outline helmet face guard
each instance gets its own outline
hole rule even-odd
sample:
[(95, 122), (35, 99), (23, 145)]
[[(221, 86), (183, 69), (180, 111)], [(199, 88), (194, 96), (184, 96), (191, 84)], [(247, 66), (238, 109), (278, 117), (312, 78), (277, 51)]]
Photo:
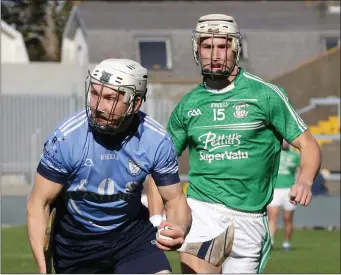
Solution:
[[(234, 69), (238, 64), (241, 50), (241, 35), (239, 31), (239, 28), (234, 18), (230, 16), (222, 14), (210, 14), (201, 17), (198, 22), (196, 28), (192, 33), (192, 40), (193, 56), (197, 65), (200, 66), (202, 75), (218, 81), (226, 79), (231, 75)], [(214, 59), (213, 50), (214, 39), (223, 39), (226, 41), (224, 58)], [(211, 39), (211, 52), (209, 56), (202, 57), (200, 52), (201, 44), (207, 39)], [(228, 45), (231, 47), (234, 54), (233, 59), (228, 60)], [(219, 62), (221, 66), (221, 69), (214, 71), (213, 68), (213, 62)]]
[[(240, 38), (239, 34), (227, 34), (204, 33), (195, 31), (193, 33), (193, 43), (196, 43), (196, 50), (194, 54), (194, 58), (197, 64), (201, 69), (201, 73), (204, 77), (208, 77), (212, 79), (217, 81), (221, 80), (226, 79), (231, 75), (236, 65), (238, 65), (241, 48), (239, 44)], [(213, 55), (213, 43), (216, 38), (223, 39), (226, 41), (224, 58), (215, 59)], [(200, 52), (201, 45), (206, 39), (210, 39), (211, 43), (210, 52), (211, 50), (209, 57), (203, 57)], [(218, 62), (222, 65), (220, 70), (213, 71), (213, 62)], [(234, 55), (232, 60), (228, 58), (228, 47), (232, 47)]]
[[(112, 85), (103, 83), (92, 76), (90, 72), (89, 73), (85, 85), (85, 100), (86, 98), (85, 106), (89, 124), (91, 128), (102, 134), (113, 135), (120, 133), (129, 126), (127, 124), (130, 117), (138, 112), (142, 104), (142, 100), (145, 99), (146, 90), (145, 93), (137, 92), (135, 85)], [(106, 110), (100, 110), (100, 102), (107, 99), (103, 99), (103, 91), (105, 87), (109, 88), (113, 91), (109, 101), (113, 101), (111, 108)], [(126, 105), (126, 111), (123, 113), (118, 112), (118, 106)], [(94, 84), (97, 84), (97, 90), (94, 89)], [(120, 99), (122, 94), (124, 100)]]

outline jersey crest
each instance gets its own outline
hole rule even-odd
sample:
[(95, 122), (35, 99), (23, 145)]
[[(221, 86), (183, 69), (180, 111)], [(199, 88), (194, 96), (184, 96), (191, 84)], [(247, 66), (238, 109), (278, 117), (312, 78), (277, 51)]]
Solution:
[(131, 160), (129, 160), (128, 163), (128, 169), (131, 175), (136, 176), (140, 174), (141, 170), (140, 166)]
[(239, 118), (238, 119), (247, 117), (248, 113), (247, 108), (249, 105), (246, 103), (238, 103), (234, 105), (235, 111), (233, 114), (235, 118)]

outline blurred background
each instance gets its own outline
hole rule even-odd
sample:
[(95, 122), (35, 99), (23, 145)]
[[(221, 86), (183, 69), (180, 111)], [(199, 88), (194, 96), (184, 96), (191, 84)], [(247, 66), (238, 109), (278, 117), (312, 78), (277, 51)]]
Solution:
[[(340, 1), (72, 1), (20, 0), (14, 1), (1, 1), (1, 102), (0, 157), (2, 252), (2, 273), (30, 273), (35, 271), (30, 252), (28, 248), (24, 228), (26, 213), (25, 206), (27, 197), (32, 187), (33, 179), (46, 137), (62, 119), (80, 108), (84, 108), (85, 80), (89, 69), (106, 58), (128, 58), (138, 61), (149, 70), (150, 80), (146, 102), (142, 109), (165, 126), (172, 110), (182, 97), (201, 81), (200, 72), (193, 59), (192, 52), (191, 34), (199, 17), (211, 13), (225, 13), (235, 17), (242, 34), (242, 50), (240, 66), (254, 74), (285, 89), (298, 112), (316, 137), (321, 147), (323, 158), (321, 172), (316, 179), (313, 190), (315, 196), (309, 208), (297, 208), (294, 218), (294, 225), (305, 237), (297, 240), (308, 254), (312, 253), (309, 247), (319, 238), (311, 234), (318, 229), (323, 247), (333, 245), (336, 251), (330, 253), (337, 261), (324, 260), (315, 268), (308, 264), (306, 269), (289, 268), (285, 261), (304, 261), (305, 254), (299, 251), (297, 255), (284, 258), (275, 252), (269, 262), (268, 273), (340, 273), (340, 35)], [(187, 151), (180, 159), (180, 174), (185, 187), (188, 173), (188, 156)], [(322, 234), (333, 234), (328, 245), (328, 236)]]

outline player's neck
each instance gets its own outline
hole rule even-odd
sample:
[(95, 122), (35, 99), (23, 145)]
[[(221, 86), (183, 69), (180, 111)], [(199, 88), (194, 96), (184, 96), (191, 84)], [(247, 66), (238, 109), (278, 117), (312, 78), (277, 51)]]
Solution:
[(227, 79), (223, 79), (219, 81), (213, 79), (209, 77), (204, 77), (204, 79), (203, 79), (207, 87), (214, 90), (221, 90), (231, 85), (237, 76), (239, 72), (239, 68), (237, 67), (236, 66), (232, 73)]
[(93, 132), (95, 140), (100, 143), (105, 147), (110, 147), (113, 145), (121, 144), (124, 140), (128, 139), (132, 136), (136, 134), (138, 129), (139, 123), (138, 115), (137, 114), (128, 118), (120, 128), (120, 129), (116, 131), (115, 135), (110, 135), (103, 133), (102, 133), (95, 131)]
[(228, 79), (223, 80), (219, 81), (213, 80), (211, 78), (205, 77), (204, 80), (205, 83), (208, 88), (215, 90), (220, 90), (225, 88), (231, 85), (231, 81)]

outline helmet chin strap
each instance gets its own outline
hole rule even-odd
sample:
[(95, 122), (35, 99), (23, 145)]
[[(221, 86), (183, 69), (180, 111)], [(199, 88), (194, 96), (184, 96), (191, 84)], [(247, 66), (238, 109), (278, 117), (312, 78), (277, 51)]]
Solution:
[(231, 81), (229, 79), (230, 76), (235, 76), (239, 73), (239, 69), (236, 75), (232, 75), (233, 72), (236, 66), (236, 62), (234, 62), (232, 69), (223, 71), (222, 70), (218, 70), (215, 72), (213, 72), (208, 69), (202, 69), (202, 74), (204, 79), (203, 79), (207, 86), (213, 89), (218, 90), (222, 89), (226, 87), (232, 83), (235, 78)]
[[(105, 126), (102, 130), (101, 125), (97, 124), (92, 127), (94, 130), (102, 134), (112, 136), (116, 136), (125, 133), (130, 126), (134, 117), (134, 115), (130, 115), (132, 116), (129, 116), (121, 122), (122, 124), (113, 131), (111, 130), (106, 129)], [(100, 110), (99, 112), (101, 112)]]
[(232, 74), (237, 64), (237, 62), (235, 58), (233, 64), (233, 65), (230, 70), (218, 70), (215, 72), (212, 71), (206, 68), (206, 69), (201, 68), (201, 73), (205, 79), (209, 79), (213, 81), (220, 82), (228, 80), (228, 79)]
[(212, 70), (207, 69), (203, 69), (202, 71), (202, 75), (206, 78), (211, 79), (209, 80), (220, 82), (225, 80), (228, 79), (231, 74), (231, 72), (230, 71), (226, 71), (218, 70), (215, 72), (210, 71)]
[(112, 135), (119, 135), (127, 131), (127, 130), (131, 124), (134, 117), (132, 114), (131, 116), (130, 116), (123, 120), (122, 125), (116, 129)]

